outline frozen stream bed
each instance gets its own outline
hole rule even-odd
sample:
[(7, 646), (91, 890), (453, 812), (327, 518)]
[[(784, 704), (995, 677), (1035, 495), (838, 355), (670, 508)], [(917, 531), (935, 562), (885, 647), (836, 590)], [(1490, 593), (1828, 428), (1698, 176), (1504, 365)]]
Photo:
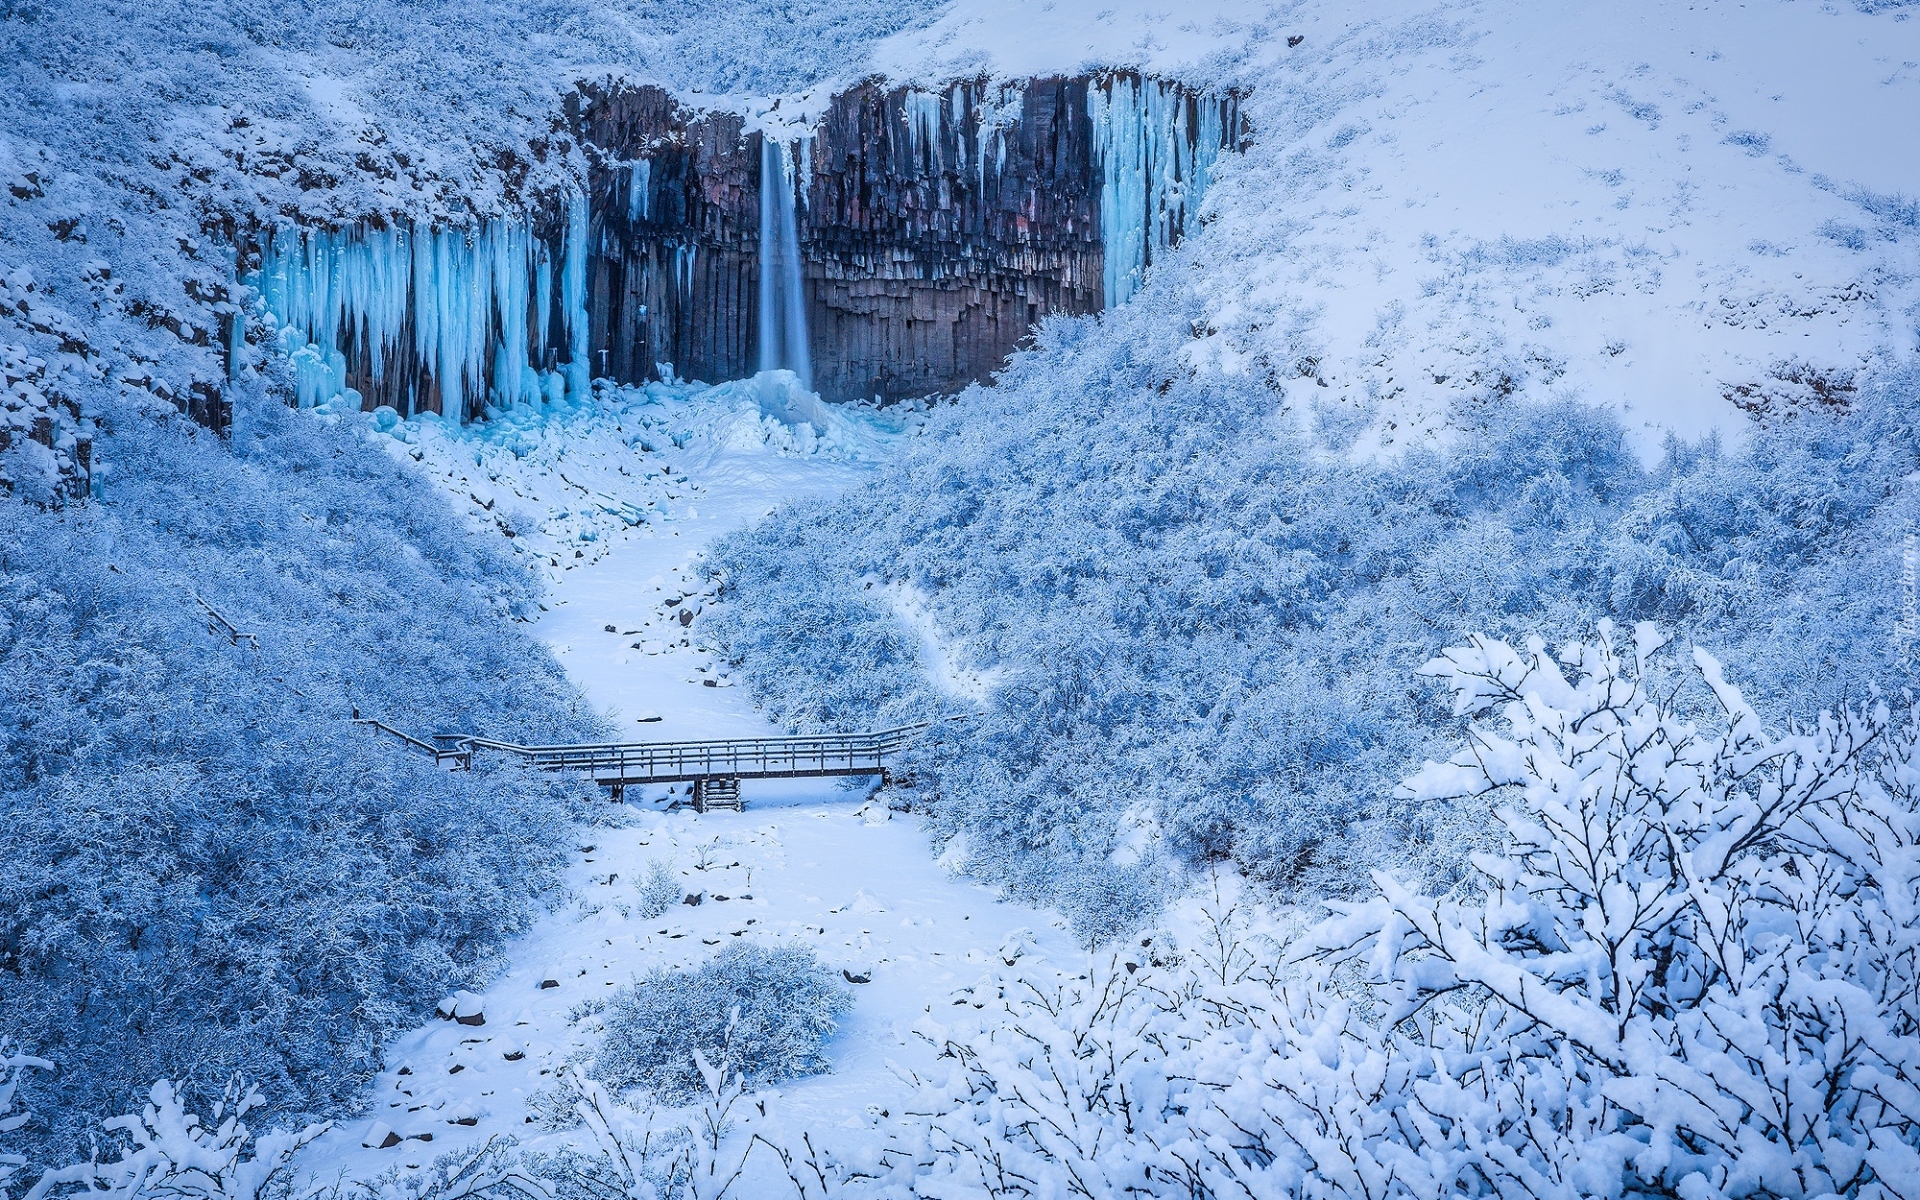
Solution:
[[(868, 1125), (904, 1090), (894, 1066), (925, 1069), (933, 1052), (911, 1029), (926, 1014), (974, 1004), (971, 989), (998, 967), (1075, 963), (1081, 956), (1056, 915), (998, 901), (995, 891), (953, 876), (935, 861), (917, 820), (891, 813), (835, 780), (746, 782), (744, 813), (664, 812), (665, 790), (629, 791), (626, 825), (582, 827), (563, 902), (507, 951), (508, 969), (459, 1010), (483, 1015), (484, 1025), (435, 1019), (393, 1041), (361, 1114), (342, 1122), (301, 1156), (300, 1172), (317, 1180), (366, 1179), (506, 1135), (539, 1150), (582, 1135), (541, 1121), (564, 1065), (594, 1045), (599, 1025), (578, 1008), (661, 966), (692, 967), (737, 938), (804, 942), (853, 979), (854, 1006), (828, 1047), (832, 1073), (782, 1085), (778, 1103), (784, 1119), (815, 1126)], [(695, 559), (710, 541), (782, 505), (830, 495), (859, 482), (909, 434), (913, 415), (826, 408), (782, 374), (716, 387), (668, 385), (598, 391), (592, 403), (506, 417), (479, 428), (456, 429), (428, 421), (391, 426), (393, 449), (424, 468), (481, 528), (504, 531), (550, 578), (546, 609), (533, 627), (625, 741), (779, 733), (702, 649), (679, 615), (702, 604)], [(650, 920), (636, 915), (637, 885), (660, 858), (702, 902)]]

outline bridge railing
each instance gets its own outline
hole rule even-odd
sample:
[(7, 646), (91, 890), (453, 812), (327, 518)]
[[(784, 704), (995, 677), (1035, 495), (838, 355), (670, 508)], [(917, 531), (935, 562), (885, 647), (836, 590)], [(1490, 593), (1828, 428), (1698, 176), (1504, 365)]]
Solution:
[(768, 775), (878, 772), (936, 723), (921, 723), (862, 734), (771, 737), (675, 742), (527, 746), (474, 736), (445, 735), (435, 740), (468, 753), (482, 750), (514, 756), (544, 769), (584, 771), (597, 778), (630, 780)]
[(414, 736), (378, 720), (360, 717), (356, 710), (352, 720), (394, 738), (450, 769), (471, 769), (474, 753), (483, 751), (513, 756), (543, 770), (578, 770), (617, 790), (626, 784), (716, 779), (881, 774), (908, 746), (936, 726), (970, 718), (964, 714), (867, 733), (724, 739), (683, 742), (614, 743), (529, 746), (466, 734), (434, 734), (430, 740)]
[(458, 745), (439, 745), (410, 734), (376, 719), (359, 717), (356, 713), (351, 723), (367, 726), (433, 758), (436, 764), (451, 769), (468, 769), (471, 764), (471, 751)]

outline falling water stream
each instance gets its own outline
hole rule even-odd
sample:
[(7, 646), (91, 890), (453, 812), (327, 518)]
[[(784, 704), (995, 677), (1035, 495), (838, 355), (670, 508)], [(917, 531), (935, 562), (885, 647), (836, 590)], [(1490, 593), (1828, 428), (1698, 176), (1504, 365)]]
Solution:
[(802, 289), (801, 261), (797, 241), (797, 194), (787, 147), (771, 138), (763, 138), (760, 202), (758, 308), (758, 367), (760, 371), (790, 369), (807, 389), (813, 388)]

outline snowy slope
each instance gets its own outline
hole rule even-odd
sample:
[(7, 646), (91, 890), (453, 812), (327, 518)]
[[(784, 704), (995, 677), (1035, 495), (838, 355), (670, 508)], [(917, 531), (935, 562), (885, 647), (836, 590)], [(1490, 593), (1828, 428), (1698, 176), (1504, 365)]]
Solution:
[[(673, 797), (666, 788), (628, 791), (628, 811), (610, 827), (583, 826), (566, 884), (570, 899), (504, 951), (507, 972), (470, 1002), (485, 1025), (434, 1020), (394, 1041), (360, 1111), (306, 1153), (298, 1167), (315, 1179), (368, 1178), (508, 1134), (537, 1150), (580, 1141), (582, 1130), (543, 1123), (560, 1095), (559, 1073), (598, 1043), (599, 1022), (579, 1007), (659, 967), (696, 967), (734, 937), (812, 945), (830, 967), (866, 981), (853, 986), (855, 1006), (827, 1048), (832, 1074), (783, 1086), (782, 1112), (813, 1127), (866, 1123), (908, 1091), (895, 1067), (927, 1071), (934, 1050), (911, 1029), (927, 1013), (985, 1004), (968, 991), (1010, 964), (1045, 978), (1080, 957), (1059, 915), (998, 901), (996, 890), (955, 877), (934, 861), (918, 824), (831, 780), (749, 781), (744, 814), (661, 811)], [(429, 416), (401, 422), (356, 413), (330, 417), (383, 427), (392, 453), (419, 466), (484, 539), (502, 539), (545, 571), (551, 589), (533, 629), (626, 741), (776, 734), (698, 642), (698, 623), (679, 620), (706, 600), (693, 565), (705, 544), (783, 504), (820, 503), (868, 478), (907, 438), (915, 414), (825, 407), (782, 371), (732, 385), (669, 384), (598, 389), (591, 401), (521, 410), (482, 427), (455, 427)], [(639, 887), (656, 859), (704, 902), (649, 919), (638, 914)]]
[(1914, 349), (1920, 144), (1920, 28), (1905, 5), (1768, 0), (1602, 6), (1226, 0), (1173, 7), (1136, 0), (958, 0), (943, 7), (859, 2), (748, 6), (719, 15), (694, 3), (597, 6), (555, 0), (537, 7), (440, 4), (261, 14), (146, 4), (67, 15), (37, 4), (8, 7), (0, 111), (0, 273), (32, 268), (44, 300), (100, 334), (107, 382), (175, 396), (210, 369), (208, 296), (221, 296), (219, 249), (187, 238), (235, 213), (336, 222), (374, 212), (463, 221), (564, 183), (579, 161), (555, 127), (557, 98), (576, 80), (618, 73), (661, 81), (690, 102), (743, 110), (752, 126), (817, 117), (832, 90), (873, 73), (922, 82), (1126, 66), (1249, 91), (1256, 141), (1245, 159), (1220, 171), (1208, 199), (1211, 227), (1182, 262), (1210, 315), (1190, 358), (1208, 369), (1270, 376), (1305, 420), (1324, 403), (1323, 426), (1388, 447), (1452, 421), (1456, 409), (1512, 394), (1574, 393), (1618, 405), (1657, 432), (1738, 426), (1736, 403), (1763, 411), (1843, 393), (1863, 362)]
[(742, 702), (716, 695), (732, 683), (699, 645), (690, 624), (711, 596), (697, 569), (698, 554), (714, 537), (757, 521), (778, 504), (824, 500), (871, 476), (920, 418), (911, 405), (883, 412), (824, 405), (785, 371), (730, 384), (657, 383), (635, 388), (597, 387), (590, 399), (509, 410), (485, 424), (460, 426), (429, 415), (402, 422), (389, 411), (327, 417), (361, 421), (389, 434), (383, 444), (431, 478), (479, 537), (504, 541), (544, 578), (549, 592), (532, 630), (624, 736), (656, 740), (765, 734), (773, 730)]
[(1144, 3), (1019, 4), (979, 0), (889, 42), (875, 58), (898, 76), (939, 77), (970, 67), (1011, 74), (1110, 62), (1250, 88), (1256, 142), (1244, 160), (1219, 170), (1208, 200), (1208, 227), (1179, 262), (1210, 317), (1188, 355), (1202, 369), (1261, 374), (1331, 431), (1365, 423), (1369, 444), (1395, 446), (1507, 394), (1574, 395), (1620, 407), (1654, 447), (1663, 433), (1739, 427), (1739, 407), (1773, 410), (1845, 389), (1863, 364), (1915, 351), (1920, 279), (1920, 26), (1902, 6), (1763, 0), (1747, 3), (1563, 5), (1493, 2), (1435, 7), (1375, 2), (1163, 6)]

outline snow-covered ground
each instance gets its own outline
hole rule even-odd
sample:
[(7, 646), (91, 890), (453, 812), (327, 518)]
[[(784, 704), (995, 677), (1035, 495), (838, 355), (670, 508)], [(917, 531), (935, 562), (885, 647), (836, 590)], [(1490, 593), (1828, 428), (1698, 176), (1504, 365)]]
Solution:
[(625, 739), (664, 740), (774, 733), (729, 687), (724, 671), (695, 643), (689, 627), (707, 597), (693, 564), (704, 545), (784, 504), (829, 496), (857, 482), (891, 451), (917, 419), (912, 409), (839, 409), (800, 389), (790, 373), (777, 372), (725, 385), (658, 383), (624, 389), (598, 385), (590, 401), (509, 410), (481, 425), (458, 427), (431, 417), (401, 422), (389, 411), (373, 419), (392, 434), (391, 451), (417, 462), (480, 531), (503, 535), (545, 575), (549, 595), (534, 630)]
[[(910, 1030), (927, 1012), (979, 1006), (971, 991), (995, 969), (1075, 963), (1080, 954), (1056, 915), (998, 901), (995, 890), (957, 878), (933, 860), (918, 824), (836, 781), (748, 781), (744, 814), (665, 811), (666, 789), (628, 792), (628, 822), (582, 829), (566, 902), (506, 951), (509, 970), (458, 1012), (484, 1014), (484, 1025), (435, 1020), (393, 1042), (363, 1114), (343, 1122), (304, 1154), (299, 1169), (318, 1179), (370, 1177), (506, 1134), (538, 1147), (580, 1136), (539, 1123), (561, 1067), (594, 1045), (598, 1021), (578, 1008), (659, 967), (694, 967), (735, 938), (805, 942), (850, 979), (855, 1005), (828, 1047), (833, 1072), (782, 1086), (780, 1111), (812, 1127), (867, 1123), (904, 1089), (893, 1066), (926, 1067), (933, 1050)], [(544, 566), (551, 591), (534, 629), (628, 741), (778, 733), (727, 680), (678, 615), (702, 603), (693, 563), (706, 543), (781, 504), (806, 503), (857, 483), (911, 432), (913, 412), (828, 408), (777, 374), (715, 387), (684, 383), (597, 391), (592, 402), (524, 411), (476, 428), (383, 420), (393, 452), (419, 464), (483, 531), (512, 532), (515, 547)], [(653, 861), (664, 860), (700, 902), (649, 920), (637, 915), (638, 888)], [(953, 670), (930, 644), (930, 669)]]

